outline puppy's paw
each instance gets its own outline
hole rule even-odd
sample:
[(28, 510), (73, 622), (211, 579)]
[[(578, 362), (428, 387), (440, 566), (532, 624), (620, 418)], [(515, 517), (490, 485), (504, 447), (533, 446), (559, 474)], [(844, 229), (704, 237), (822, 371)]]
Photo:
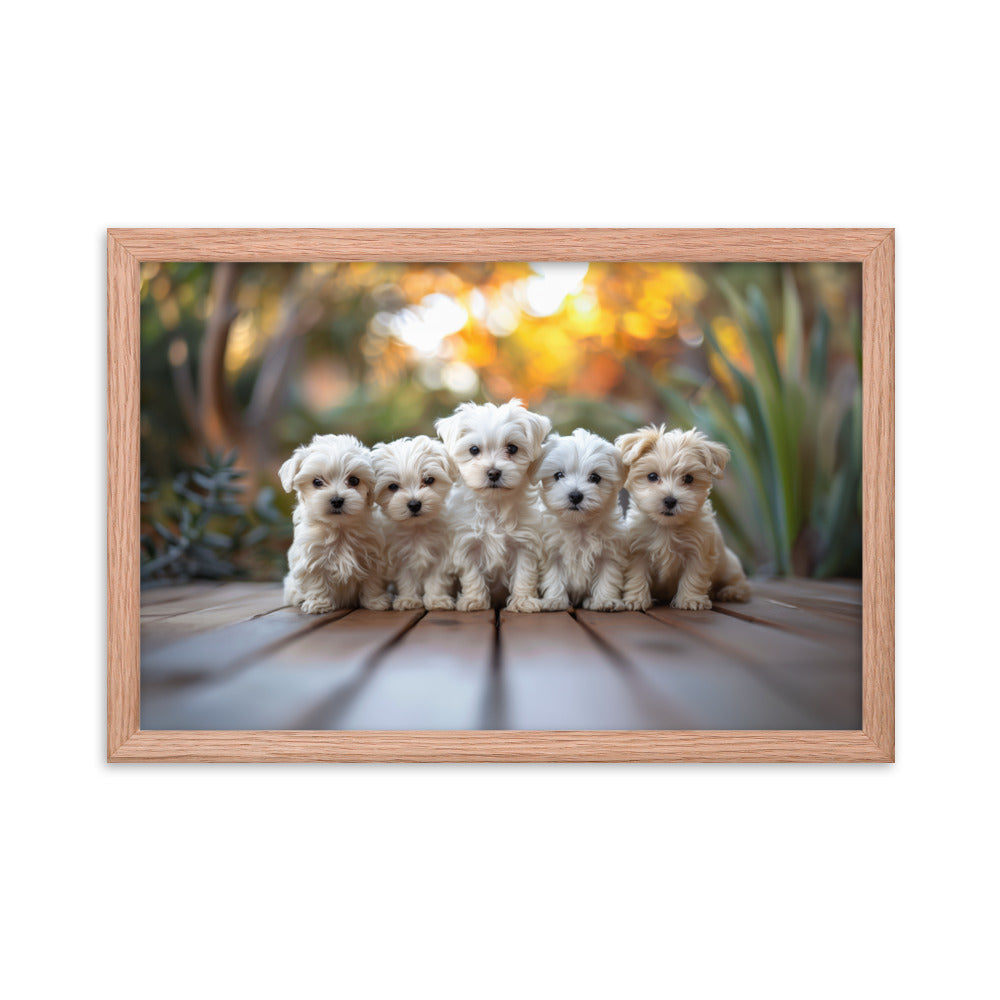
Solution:
[(422, 609), (424, 605), (423, 601), (417, 597), (410, 597), (396, 596), (392, 603), (392, 609), (396, 611), (404, 611), (418, 609)]
[(650, 597), (640, 598), (626, 598), (621, 602), (622, 606), (621, 610), (632, 611), (644, 611), (653, 605)]
[(490, 608), (490, 601), (488, 596), (481, 597), (464, 595), (457, 600), (455, 605), (455, 609), (461, 612), (468, 612), (473, 611), (486, 610)]
[(722, 602), (737, 602), (744, 603), (749, 601), (751, 597), (751, 587), (746, 581), (720, 588), (716, 596), (716, 600)]
[(710, 610), (713, 604), (707, 595), (693, 595), (681, 598), (678, 594), (671, 602), (671, 607), (681, 610)]
[(545, 612), (564, 611), (570, 610), (571, 606), (567, 598), (544, 598), (540, 600), (541, 607), (540, 610)]
[(360, 603), (363, 608), (370, 610), (381, 611), (390, 610), (392, 606), (392, 598), (387, 594), (381, 594), (375, 597), (362, 597)]
[(323, 614), (335, 610), (335, 605), (327, 599), (315, 598), (303, 600), (300, 607), (303, 613), (310, 614)]
[(539, 599), (534, 597), (516, 596), (511, 596), (506, 603), (506, 609), (513, 612), (522, 613), (536, 613), (543, 610), (543, 602)]
[(423, 606), (428, 610), (451, 610), (455, 609), (456, 603), (454, 598), (448, 595), (424, 595)]
[(615, 612), (634, 609), (627, 607), (626, 602), (622, 600), (609, 598), (599, 599), (588, 597), (583, 602), (583, 609), (605, 612)]

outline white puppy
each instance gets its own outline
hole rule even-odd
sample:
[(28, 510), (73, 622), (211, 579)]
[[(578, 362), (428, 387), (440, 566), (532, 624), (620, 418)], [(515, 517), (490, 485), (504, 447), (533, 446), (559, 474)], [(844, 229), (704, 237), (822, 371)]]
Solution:
[(699, 430), (667, 430), (665, 426), (651, 426), (615, 439), (627, 469), (626, 486), (634, 503), (628, 514), (629, 560), (624, 591), (625, 606), (633, 610), (644, 610), (657, 598), (670, 601), (672, 607), (688, 610), (709, 609), (712, 605), (710, 596), (721, 601), (749, 601), (750, 587), (736, 555), (725, 546), (709, 497), (713, 480), (722, 477), (730, 456), (724, 445), (711, 441)]
[(446, 499), (458, 473), (443, 443), (422, 435), (374, 446), (372, 456), (375, 478), (375, 500), (382, 512), (389, 580), (395, 584), (396, 594), (393, 604), (394, 610), (427, 609), (453, 609), (455, 603), (450, 591), (454, 576), (449, 563), (451, 535), (445, 513)]
[(603, 611), (623, 610), (622, 590), (626, 560), (626, 534), (618, 499), (624, 476), (624, 467), (618, 451), (605, 439), (578, 427), (571, 436), (551, 435), (545, 444), (537, 477), (544, 506), (542, 530), (543, 552), (541, 594), (544, 610), (561, 610), (574, 606)]
[(461, 611), (480, 610), (505, 603), (509, 611), (536, 612), (542, 609), (537, 592), (541, 544), (541, 515), (533, 503), (535, 491), (531, 481), (552, 423), (545, 417), (528, 411), (518, 398), (501, 405), (464, 403), (458, 406), (452, 416), (437, 420), (435, 427), (462, 475), (449, 500), (449, 516), (453, 534), (453, 561), (460, 578), (461, 594), (455, 606)]
[(288, 554), (289, 572), (285, 579), (284, 602), (300, 606), (305, 613), (318, 614), (339, 608), (360, 606), (375, 610), (387, 610), (391, 602), (386, 592), (383, 568), (383, 539), (373, 516), (374, 476), (369, 449), (351, 435), (315, 435), (309, 445), (300, 446), (282, 466), (278, 473), (285, 491), (296, 493), (297, 501), (293, 516), (294, 538)]

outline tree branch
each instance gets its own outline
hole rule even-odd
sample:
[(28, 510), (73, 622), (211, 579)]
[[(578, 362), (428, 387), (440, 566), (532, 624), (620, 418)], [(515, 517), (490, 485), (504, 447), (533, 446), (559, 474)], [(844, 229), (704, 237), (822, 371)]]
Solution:
[(214, 266), (211, 291), (213, 306), (207, 325), (200, 353), (199, 376), (199, 413), (202, 438), (212, 447), (219, 447), (239, 439), (241, 435), (240, 421), (225, 379), (224, 361), (231, 326), (238, 313), (234, 300), (239, 274), (239, 265), (231, 262), (221, 262)]

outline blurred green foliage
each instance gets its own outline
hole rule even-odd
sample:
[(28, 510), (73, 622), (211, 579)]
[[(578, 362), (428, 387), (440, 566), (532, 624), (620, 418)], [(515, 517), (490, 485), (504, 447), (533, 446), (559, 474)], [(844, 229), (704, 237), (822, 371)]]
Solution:
[(228, 455), (206, 453), (202, 465), (184, 469), (176, 475), (163, 495), (146, 473), (141, 476), (140, 491), (143, 531), (141, 535), (141, 577), (144, 582), (159, 580), (224, 579), (246, 576), (255, 568), (268, 574), (283, 562), (284, 545), (280, 544), (288, 535), (283, 514), (274, 506), (274, 490), (263, 488), (250, 505), (244, 501), (244, 486), (237, 482), (247, 474), (236, 467), (237, 454), (233, 452)]

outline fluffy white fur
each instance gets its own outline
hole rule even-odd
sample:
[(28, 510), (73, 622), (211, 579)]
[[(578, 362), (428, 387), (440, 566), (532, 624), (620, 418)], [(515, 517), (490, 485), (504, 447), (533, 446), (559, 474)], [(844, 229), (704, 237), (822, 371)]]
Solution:
[(547, 418), (527, 410), (519, 399), (513, 399), (501, 405), (464, 403), (451, 416), (437, 420), (435, 427), (457, 466), (461, 479), (453, 490), (447, 509), (453, 533), (453, 561), (459, 575), (461, 591), (455, 607), (461, 611), (480, 610), (505, 603), (509, 611), (539, 612), (542, 605), (537, 593), (541, 543), (541, 513), (533, 504), (535, 490), (532, 485), (543, 442), (552, 425)]
[(297, 501), (293, 516), (294, 534), (288, 556), (290, 569), (285, 579), (284, 600), (308, 613), (319, 614), (339, 608), (359, 606), (382, 611), (390, 607), (383, 574), (383, 539), (373, 516), (374, 475), (370, 451), (351, 435), (316, 435), (308, 445), (299, 446), (278, 472), (284, 490), (296, 493)]
[(395, 585), (394, 610), (426, 609), (452, 609), (456, 605), (451, 591), (454, 574), (450, 564), (451, 533), (445, 511), (447, 498), (457, 474), (453, 461), (441, 442), (423, 435), (374, 446), (372, 456), (375, 478), (375, 502), (381, 510), (389, 580)]
[(696, 429), (684, 431), (651, 426), (615, 439), (627, 469), (626, 486), (633, 502), (627, 521), (629, 557), (623, 598), (628, 609), (639, 610), (649, 607), (654, 599), (669, 600), (672, 607), (688, 610), (709, 609), (712, 597), (721, 601), (749, 601), (750, 587), (737, 557), (725, 546), (709, 497), (713, 480), (722, 477), (729, 459), (729, 451)]
[(576, 606), (602, 611), (619, 611), (625, 608), (622, 596), (627, 551), (625, 530), (618, 499), (624, 476), (624, 465), (618, 452), (607, 440), (578, 427), (571, 436), (551, 435), (545, 444), (537, 476), (544, 508), (542, 526), (543, 555), (541, 581), (541, 596), (544, 610), (561, 610)]

